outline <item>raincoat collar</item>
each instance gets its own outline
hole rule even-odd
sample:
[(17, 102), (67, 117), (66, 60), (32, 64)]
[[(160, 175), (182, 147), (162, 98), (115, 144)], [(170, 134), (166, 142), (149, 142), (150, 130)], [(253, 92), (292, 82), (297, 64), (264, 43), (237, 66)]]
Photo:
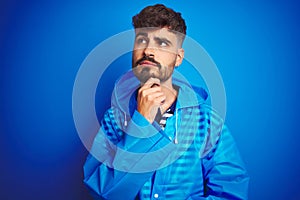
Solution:
[[(131, 113), (129, 109), (132, 99), (132, 97), (140, 86), (140, 83), (131, 70), (122, 76), (116, 81), (112, 97), (112, 106), (118, 108), (127, 114)], [(173, 84), (178, 86), (179, 88), (177, 99), (176, 109), (180, 109), (182, 108), (198, 106), (206, 100), (208, 95), (204, 89), (200, 88), (194, 87), (186, 80), (184, 76), (179, 73), (178, 71), (174, 70), (172, 81)]]

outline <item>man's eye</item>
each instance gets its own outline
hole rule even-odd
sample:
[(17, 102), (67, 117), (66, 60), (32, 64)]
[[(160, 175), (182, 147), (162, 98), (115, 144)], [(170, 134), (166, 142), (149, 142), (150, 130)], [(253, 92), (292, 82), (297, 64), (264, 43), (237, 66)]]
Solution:
[(165, 40), (158, 40), (157, 43), (158, 43), (160, 47), (168, 47), (169, 46), (169, 42)]
[(161, 41), (160, 44), (160, 46), (165, 47), (169, 45), (165, 42)]
[(143, 38), (141, 38), (137, 40), (137, 43), (140, 44), (146, 44), (148, 42)]

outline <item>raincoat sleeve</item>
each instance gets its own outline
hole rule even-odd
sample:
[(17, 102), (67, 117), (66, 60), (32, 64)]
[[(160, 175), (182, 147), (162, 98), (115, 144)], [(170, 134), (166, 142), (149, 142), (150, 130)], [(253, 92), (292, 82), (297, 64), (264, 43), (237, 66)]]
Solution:
[[(152, 126), (149, 125), (145, 119), (136, 112), (133, 116), (131, 121), (129, 121), (126, 132), (131, 134), (127, 134), (123, 131), (119, 129), (112, 113), (107, 112), (105, 115), (99, 132), (95, 137), (91, 152), (84, 165), (84, 182), (91, 192), (95, 199), (107, 199), (111, 200), (124, 199), (134, 199), (143, 185), (152, 175), (155, 171), (148, 167), (149, 163), (155, 167), (159, 166), (161, 160), (165, 160), (164, 156), (168, 156), (168, 152), (164, 155), (160, 153), (160, 158), (150, 158), (146, 156), (148, 152), (155, 151), (170, 142)], [(153, 135), (150, 137), (135, 137), (134, 134), (146, 134), (146, 130)], [(147, 125), (147, 129), (141, 129), (141, 127), (145, 127)], [(139, 122), (142, 126), (136, 124), (135, 122)]]
[(202, 159), (203, 171), (204, 177), (205, 197), (189, 197), (190, 200), (194, 199), (201, 200), (199, 199), (213, 200), (226, 199), (230, 200), (239, 199), (248, 199), (248, 189), (249, 177), (239, 153), (235, 143), (228, 129), (224, 126), (219, 139), (214, 149)]

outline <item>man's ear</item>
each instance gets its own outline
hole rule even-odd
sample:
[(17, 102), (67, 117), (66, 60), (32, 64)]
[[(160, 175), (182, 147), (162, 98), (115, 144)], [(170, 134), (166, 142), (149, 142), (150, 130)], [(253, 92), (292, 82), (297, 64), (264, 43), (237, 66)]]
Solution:
[(177, 67), (182, 63), (184, 56), (184, 49), (183, 48), (179, 48), (177, 51), (177, 53), (175, 67)]

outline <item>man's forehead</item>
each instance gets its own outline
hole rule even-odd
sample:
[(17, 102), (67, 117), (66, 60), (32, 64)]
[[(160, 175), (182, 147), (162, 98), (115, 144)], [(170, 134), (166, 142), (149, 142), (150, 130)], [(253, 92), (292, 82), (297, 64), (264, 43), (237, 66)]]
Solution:
[(151, 36), (160, 37), (174, 38), (175, 40), (176, 36), (176, 33), (173, 31), (169, 29), (164, 27), (165, 28), (160, 28), (154, 27), (156, 28), (150, 27), (152, 28), (141, 28), (135, 29), (135, 32), (136, 36), (141, 35), (151, 37)]

